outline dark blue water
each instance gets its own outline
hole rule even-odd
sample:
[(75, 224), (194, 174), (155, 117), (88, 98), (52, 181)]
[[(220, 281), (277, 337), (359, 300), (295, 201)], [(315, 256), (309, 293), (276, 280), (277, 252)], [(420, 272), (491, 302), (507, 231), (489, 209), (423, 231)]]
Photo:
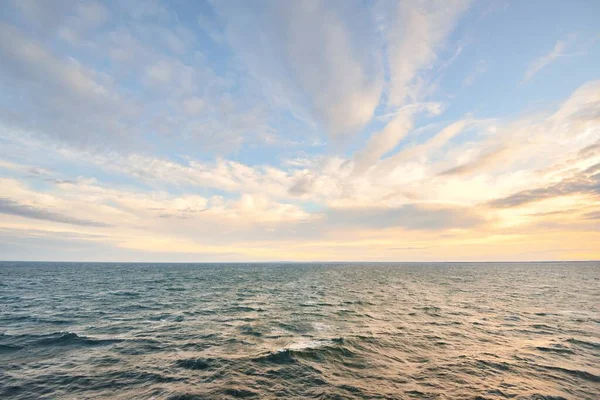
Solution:
[(36, 263), (0, 263), (0, 399), (227, 399), (232, 398), (345, 399), (600, 399), (600, 263), (585, 263), (456, 264), (232, 265)]

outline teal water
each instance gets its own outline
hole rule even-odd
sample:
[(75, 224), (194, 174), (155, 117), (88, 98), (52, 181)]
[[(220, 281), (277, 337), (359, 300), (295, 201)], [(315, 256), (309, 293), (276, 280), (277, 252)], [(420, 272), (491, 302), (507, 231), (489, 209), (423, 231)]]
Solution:
[(35, 263), (0, 263), (0, 399), (270, 399), (274, 398), (295, 399), (600, 399), (600, 263), (357, 264), (149, 264)]

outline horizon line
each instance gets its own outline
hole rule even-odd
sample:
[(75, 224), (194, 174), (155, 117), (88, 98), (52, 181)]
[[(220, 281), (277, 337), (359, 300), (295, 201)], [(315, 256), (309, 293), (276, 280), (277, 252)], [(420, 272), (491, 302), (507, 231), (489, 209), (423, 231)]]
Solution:
[(454, 264), (461, 263), (463, 264), (486, 263), (579, 263), (600, 262), (600, 259), (590, 259), (588, 260), (502, 260), (488, 261), (484, 260), (478, 261), (363, 261), (346, 261), (342, 260), (334, 261), (320, 261), (316, 260), (310, 261), (251, 261), (93, 261), (63, 260), (0, 260), (0, 263), (73, 263), (121, 264), (364, 264), (368, 263), (373, 264), (424, 264), (439, 263)]

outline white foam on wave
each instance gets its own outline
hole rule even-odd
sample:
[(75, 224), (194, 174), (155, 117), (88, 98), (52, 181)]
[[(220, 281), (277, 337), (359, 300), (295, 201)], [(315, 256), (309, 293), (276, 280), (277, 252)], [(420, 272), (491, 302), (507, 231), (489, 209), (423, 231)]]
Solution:
[(270, 330), (269, 335), (269, 336), (273, 336), (277, 337), (282, 336), (292, 336), (293, 334), (292, 332), (284, 329), (274, 328)]
[(317, 322), (313, 323), (313, 328), (318, 331), (322, 332), (323, 331), (329, 330), (329, 326), (325, 324)]
[(320, 340), (299, 340), (288, 345), (278, 350), (280, 352), (289, 350), (296, 351), (308, 349), (315, 349), (331, 345), (333, 344), (333, 341), (328, 339), (322, 339)]

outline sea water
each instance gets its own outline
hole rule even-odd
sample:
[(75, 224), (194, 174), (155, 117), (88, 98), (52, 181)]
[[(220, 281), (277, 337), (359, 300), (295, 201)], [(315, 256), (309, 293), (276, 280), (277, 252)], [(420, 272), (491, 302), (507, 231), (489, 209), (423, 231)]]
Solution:
[(125, 264), (0, 262), (0, 399), (306, 399), (600, 399), (600, 262), (527, 263), (283, 264)]

